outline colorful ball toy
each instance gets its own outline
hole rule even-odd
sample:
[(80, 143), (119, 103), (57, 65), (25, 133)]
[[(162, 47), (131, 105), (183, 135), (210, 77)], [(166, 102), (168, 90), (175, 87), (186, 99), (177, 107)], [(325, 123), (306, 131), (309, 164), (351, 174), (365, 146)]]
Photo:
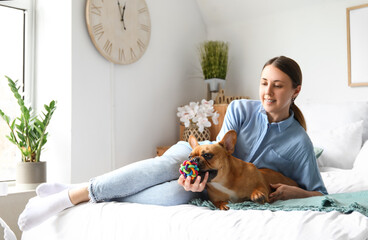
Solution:
[(199, 168), (197, 164), (198, 163), (193, 162), (189, 160), (185, 160), (180, 166), (179, 172), (186, 178), (189, 176), (191, 177), (192, 183), (194, 180), (198, 175)]

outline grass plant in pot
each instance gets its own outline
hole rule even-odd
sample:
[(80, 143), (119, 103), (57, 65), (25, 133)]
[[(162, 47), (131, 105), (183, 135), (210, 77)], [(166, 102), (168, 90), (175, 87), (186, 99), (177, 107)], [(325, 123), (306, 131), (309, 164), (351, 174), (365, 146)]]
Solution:
[(46, 111), (41, 113), (42, 115), (37, 116), (31, 107), (26, 107), (23, 99), (19, 92), (20, 86), (9, 77), (5, 76), (7, 78), (9, 87), (18, 103), (20, 110), (20, 116), (12, 119), (0, 109), (0, 115), (4, 120), (10, 129), (10, 133), (7, 137), (9, 141), (16, 145), (20, 151), (21, 155), (22, 161), (17, 163), (16, 170), (16, 183), (18, 188), (23, 189), (34, 189), (39, 184), (46, 181), (46, 162), (40, 161), (42, 150), (47, 141), (48, 134), (46, 131), (56, 107), (56, 103), (53, 99), (49, 105), (43, 105)]
[(224, 89), (227, 72), (228, 68), (228, 52), (229, 48), (227, 42), (219, 41), (206, 41), (201, 43), (199, 48), (201, 68), (202, 68), (203, 75), (205, 82), (209, 84), (210, 88), (210, 92), (219, 92), (219, 83), (222, 89)]

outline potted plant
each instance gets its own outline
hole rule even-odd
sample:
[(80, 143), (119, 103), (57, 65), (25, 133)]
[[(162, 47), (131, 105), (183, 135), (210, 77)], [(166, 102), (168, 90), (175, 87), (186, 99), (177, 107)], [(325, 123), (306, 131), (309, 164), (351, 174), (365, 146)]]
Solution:
[(10, 133), (7, 137), (9, 141), (16, 145), (20, 151), (22, 159), (22, 161), (17, 164), (16, 175), (16, 181), (17, 185), (22, 185), (26, 188), (32, 188), (42, 182), (46, 182), (46, 162), (41, 162), (40, 159), (43, 147), (47, 141), (48, 134), (46, 131), (56, 107), (55, 100), (51, 101), (49, 105), (44, 105), (45, 111), (42, 116), (36, 116), (36, 115), (31, 107), (26, 107), (23, 99), (19, 92), (19, 87), (16, 80), (15, 82), (7, 76), (4, 76), (7, 78), (9, 87), (18, 103), (20, 110), (20, 116), (16, 118), (12, 119), (8, 116), (0, 109), (0, 116), (3, 118), (10, 129)]
[(206, 83), (209, 83), (211, 92), (218, 92), (219, 90), (218, 86), (221, 84), (221, 87), (224, 88), (227, 72), (228, 66), (228, 51), (229, 47), (227, 42), (219, 41), (206, 41), (201, 43), (199, 48), (200, 56), (200, 61), (203, 74)]

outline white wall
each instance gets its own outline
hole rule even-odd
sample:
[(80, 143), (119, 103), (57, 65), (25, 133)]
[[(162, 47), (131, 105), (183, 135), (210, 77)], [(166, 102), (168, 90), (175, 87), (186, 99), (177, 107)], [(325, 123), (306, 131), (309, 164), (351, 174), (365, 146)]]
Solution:
[(71, 75), (72, 64), (71, 59), (71, 26), (72, 22), (71, 13), (71, 1), (36, 0), (35, 39), (35, 99), (38, 112), (43, 111), (43, 104), (47, 104), (52, 100), (57, 100), (57, 108), (51, 121), (48, 129), (49, 135), (48, 141), (41, 156), (41, 161), (47, 161), (48, 169), (48, 179), (53, 181), (57, 180), (61, 182), (69, 182), (71, 178), (71, 109), (72, 105), (71, 92), (71, 86), (72, 82)]
[(199, 100), (205, 97), (205, 87), (200, 78), (196, 52), (197, 44), (205, 39), (205, 27), (196, 2), (192, 0), (147, 0), (151, 18), (152, 27), (150, 44), (144, 56), (136, 63), (129, 65), (114, 65), (103, 58), (94, 47), (89, 37), (85, 23), (85, 1), (73, 1), (37, 0), (36, 78), (38, 82), (37, 93), (39, 104), (54, 98), (58, 100), (58, 107), (49, 130), (50, 137), (44, 157), (48, 162), (48, 181), (75, 182), (86, 181), (90, 178), (135, 161), (155, 156), (156, 146), (174, 144), (179, 138), (178, 124), (176, 114), (176, 108), (192, 100)]
[(368, 87), (348, 87), (347, 66), (346, 8), (366, 3), (362, 0), (305, 0), (297, 1), (291, 0), (275, 1), (263, 0), (253, 1), (233, 0), (229, 1), (215, 0), (197, 0), (205, 21), (209, 39), (221, 39), (230, 42), (230, 71), (228, 76), (227, 93), (231, 95), (247, 95), (258, 100), (258, 81), (263, 64), (270, 58), (280, 55), (286, 55), (296, 60), (301, 66), (303, 73), (303, 89), (297, 101), (331, 101), (368, 100)]
[(135, 161), (154, 156), (156, 146), (174, 144), (179, 137), (176, 113), (176, 107), (205, 97), (205, 86), (201, 80), (197, 56), (197, 44), (205, 39), (225, 40), (230, 42), (230, 66), (226, 88), (227, 95), (246, 95), (258, 99), (258, 80), (263, 63), (275, 55), (287, 55), (298, 61), (302, 68), (304, 76), (303, 91), (297, 101), (325, 101), (367, 100), (367, 87), (347, 87), (346, 7), (363, 4), (364, 0), (289, 0), (277, 1), (261, 0), (257, 1), (231, 0), (147, 0), (152, 22), (151, 40), (145, 55), (136, 63), (124, 66), (111, 64), (102, 57), (93, 46), (85, 26), (85, 0), (75, 1), (37, 0), (36, 56), (37, 106), (56, 98), (58, 107), (49, 130), (50, 136), (43, 159), (48, 161), (49, 181), (79, 182)]

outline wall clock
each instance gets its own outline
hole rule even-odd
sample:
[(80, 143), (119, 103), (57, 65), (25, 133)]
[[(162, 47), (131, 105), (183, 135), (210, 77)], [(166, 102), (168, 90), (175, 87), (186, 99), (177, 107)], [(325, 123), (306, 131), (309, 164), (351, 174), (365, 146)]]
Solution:
[(89, 34), (94, 45), (101, 54), (108, 60), (117, 64), (128, 64), (133, 63), (140, 59), (146, 50), (148, 46), (150, 38), (151, 26), (149, 11), (145, 0), (87, 0), (86, 7), (86, 21)]

